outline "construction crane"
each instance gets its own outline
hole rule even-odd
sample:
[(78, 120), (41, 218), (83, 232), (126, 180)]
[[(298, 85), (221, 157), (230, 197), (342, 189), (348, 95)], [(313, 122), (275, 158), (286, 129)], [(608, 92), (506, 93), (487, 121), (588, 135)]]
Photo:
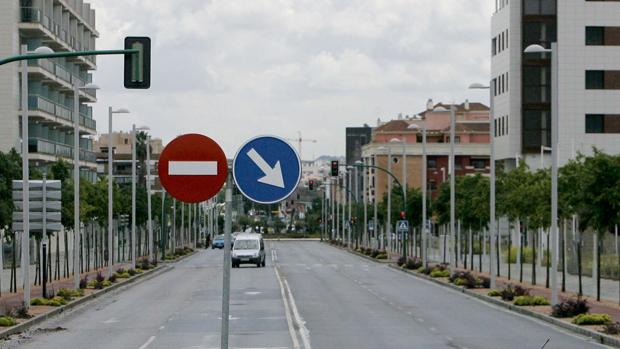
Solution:
[(293, 141), (298, 143), (298, 149), (299, 155), (301, 160), (303, 160), (302, 153), (302, 143), (305, 142), (313, 143), (317, 143), (318, 141), (314, 139), (306, 139), (302, 138), (302, 136), (301, 131), (298, 131), (298, 138), (293, 139), (287, 138), (288, 141)]

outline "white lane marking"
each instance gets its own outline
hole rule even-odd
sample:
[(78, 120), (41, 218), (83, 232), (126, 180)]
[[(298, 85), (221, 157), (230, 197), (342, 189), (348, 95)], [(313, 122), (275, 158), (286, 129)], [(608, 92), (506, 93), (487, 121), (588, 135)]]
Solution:
[(310, 336), (309, 331), (305, 325), (305, 322), (299, 313), (292, 293), (286, 279), (284, 279), (284, 284), (289, 297), (291, 303), (291, 307), (297, 323), (302, 341), (306, 349), (311, 349), (310, 340)]
[(165, 328), (165, 326), (161, 326), (160, 325), (159, 330), (164, 330)]
[(111, 324), (121, 322), (115, 318), (111, 318), (105, 321), (102, 322), (105, 324)]
[(138, 348), (141, 349), (145, 349), (154, 341), (156, 337), (155, 336), (151, 336), (143, 345)]
[(300, 348), (298, 339), (297, 338), (290, 314), (290, 311), (287, 299), (285, 293), (284, 288), (277, 266), (274, 269), (280, 286), (281, 294), (283, 301), (285, 309), (285, 313), (288, 327), (291, 338), (293, 342), (293, 348), (298, 349)]
[(218, 165), (217, 161), (169, 161), (169, 167), (168, 171), (170, 176), (181, 175), (199, 175), (214, 176), (218, 174)]
[(248, 291), (250, 292), (246, 292), (243, 294), (250, 295), (256, 295), (261, 294), (261, 292), (253, 291)]

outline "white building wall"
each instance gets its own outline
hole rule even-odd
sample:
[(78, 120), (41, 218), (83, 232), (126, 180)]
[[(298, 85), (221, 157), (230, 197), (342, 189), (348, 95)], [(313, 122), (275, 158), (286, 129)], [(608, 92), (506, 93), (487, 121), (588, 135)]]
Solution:
[(588, 2), (580, 0), (559, 1), (558, 8), (558, 41), (560, 73), (559, 78), (560, 128), (559, 126), (560, 164), (566, 163), (573, 154), (573, 150), (587, 154), (592, 154), (592, 145), (610, 154), (620, 154), (620, 134), (585, 134), (585, 114), (620, 114), (620, 90), (585, 90), (585, 70), (620, 70), (620, 46), (585, 46), (585, 26), (620, 26), (620, 2)]
[[(19, 63), (10, 63), (0, 67), (0, 101), (0, 151), (7, 151), (14, 147), (20, 148), (19, 136), (20, 123), (16, 113), (19, 107)], [(0, 1), (0, 57), (6, 57), (19, 54), (19, 39), (17, 27), (17, 23), (19, 16), (19, 1)]]

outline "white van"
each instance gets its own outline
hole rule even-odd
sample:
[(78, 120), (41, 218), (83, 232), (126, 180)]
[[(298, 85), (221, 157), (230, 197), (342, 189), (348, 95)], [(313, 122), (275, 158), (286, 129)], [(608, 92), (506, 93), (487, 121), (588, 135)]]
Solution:
[(239, 267), (240, 264), (254, 264), (258, 267), (265, 267), (265, 250), (262, 235), (251, 233), (240, 233), (236, 237), (231, 255), (232, 261), (232, 267)]

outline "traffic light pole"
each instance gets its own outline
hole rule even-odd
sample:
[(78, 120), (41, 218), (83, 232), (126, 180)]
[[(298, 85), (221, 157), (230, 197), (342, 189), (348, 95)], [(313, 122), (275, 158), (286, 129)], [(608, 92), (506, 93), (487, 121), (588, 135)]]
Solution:
[(4, 59), (0, 59), (0, 66), (12, 62), (26, 60), (33, 60), (47, 58), (73, 57), (82, 56), (107, 55), (118, 55), (135, 54), (139, 54), (141, 50), (135, 49), (129, 49), (125, 50), (107, 50), (87, 51), (65, 52), (46, 53), (40, 54), (36, 53), (30, 54), (26, 54), (18, 55), (10, 57)]

